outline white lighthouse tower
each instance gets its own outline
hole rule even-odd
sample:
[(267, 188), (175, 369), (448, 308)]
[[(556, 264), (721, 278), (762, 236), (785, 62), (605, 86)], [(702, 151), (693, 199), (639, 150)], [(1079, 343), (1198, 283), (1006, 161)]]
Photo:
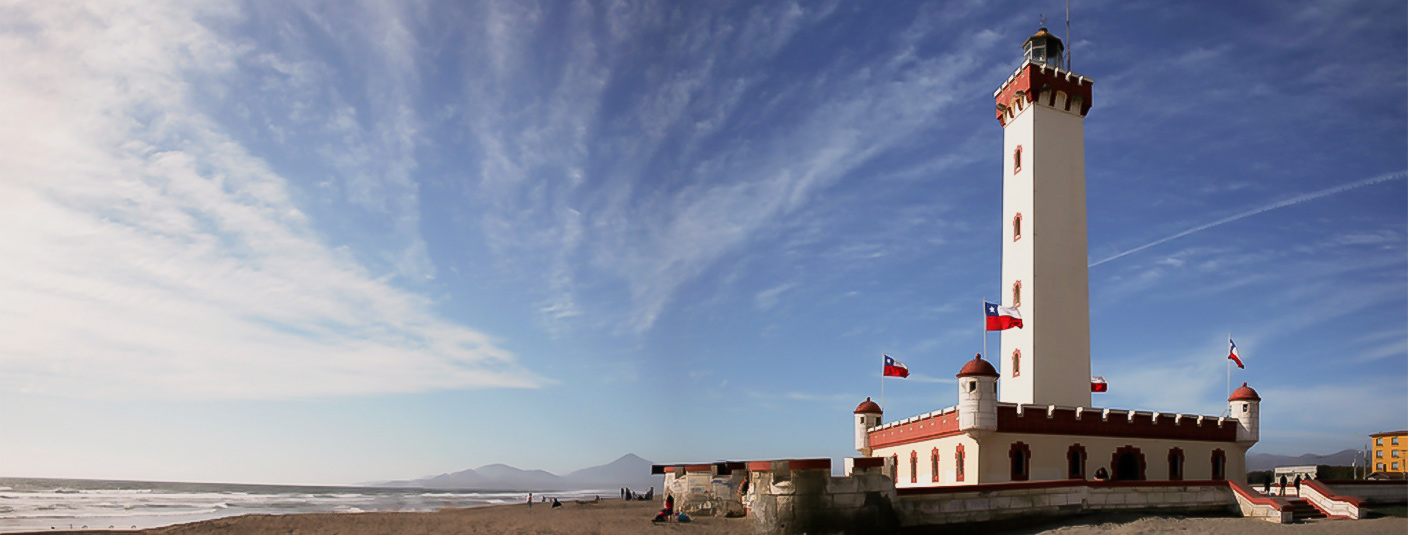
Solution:
[(1025, 327), (1003, 331), (997, 360), (1002, 376), (1001, 402), (1082, 407), (1090, 406), (1090, 347), (1083, 119), (1091, 107), (1091, 80), (1063, 68), (1063, 43), (1043, 27), (1024, 43), (1024, 63), (995, 93), (997, 118), (1004, 128), (1004, 151), (1002, 280), (1005, 304), (1019, 308)]

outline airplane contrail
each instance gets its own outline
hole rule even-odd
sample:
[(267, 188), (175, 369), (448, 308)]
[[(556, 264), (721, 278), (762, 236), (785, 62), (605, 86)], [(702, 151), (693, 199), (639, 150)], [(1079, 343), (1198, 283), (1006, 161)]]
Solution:
[(1164, 243), (1215, 227), (1273, 210), (1299, 204), (1327, 196), (1378, 183), (1408, 177), (1408, 170), (1386, 174), (1355, 182), (1310, 193), (1237, 214), (1166, 237), (1119, 253), (1087, 265), (1094, 267)]

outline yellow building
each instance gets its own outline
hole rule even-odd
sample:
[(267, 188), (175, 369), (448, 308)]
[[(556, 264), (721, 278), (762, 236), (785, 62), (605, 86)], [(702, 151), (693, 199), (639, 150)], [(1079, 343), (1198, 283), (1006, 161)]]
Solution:
[(1408, 429), (1374, 434), (1370, 434), (1371, 444), (1371, 464), (1373, 473), (1389, 475), (1391, 477), (1404, 477), (1408, 470)]

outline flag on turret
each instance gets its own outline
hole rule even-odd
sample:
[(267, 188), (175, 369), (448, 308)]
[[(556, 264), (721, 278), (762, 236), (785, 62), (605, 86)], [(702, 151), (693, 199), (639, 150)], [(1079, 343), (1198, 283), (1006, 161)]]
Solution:
[(1239, 369), (1244, 369), (1245, 367), (1239, 357), (1239, 353), (1235, 344), (1229, 336), (1229, 354), (1227, 358), (1235, 362)]
[(985, 303), (986, 327), (986, 331), (999, 331), (1009, 329), (1014, 327), (1020, 328), (1024, 325), (1018, 309), (1011, 307), (1003, 307), (997, 304), (989, 303)]
[(903, 378), (907, 378), (909, 374), (907, 367), (904, 364), (897, 361), (887, 355), (884, 355), (884, 367), (883, 376), (894, 376)]
[(1107, 382), (1103, 376), (1091, 376), (1091, 392), (1100, 393), (1106, 393), (1108, 387)]

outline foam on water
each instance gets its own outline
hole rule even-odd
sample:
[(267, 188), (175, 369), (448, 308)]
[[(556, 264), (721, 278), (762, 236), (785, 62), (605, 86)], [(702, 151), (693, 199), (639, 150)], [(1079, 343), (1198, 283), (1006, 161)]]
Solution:
[[(446, 491), (411, 488), (351, 487), (311, 487), (169, 483), (0, 478), (0, 533), (19, 531), (45, 531), (87, 525), (100, 528), (111, 525), (121, 529), (146, 528), (244, 514), (333, 513), (355, 513), (373, 511), (427, 511), (498, 504), (523, 503), (528, 492), (454, 490)], [(597, 495), (614, 496), (615, 491), (581, 490), (565, 492), (533, 492), (535, 501), (545, 495), (563, 500), (590, 499)]]

